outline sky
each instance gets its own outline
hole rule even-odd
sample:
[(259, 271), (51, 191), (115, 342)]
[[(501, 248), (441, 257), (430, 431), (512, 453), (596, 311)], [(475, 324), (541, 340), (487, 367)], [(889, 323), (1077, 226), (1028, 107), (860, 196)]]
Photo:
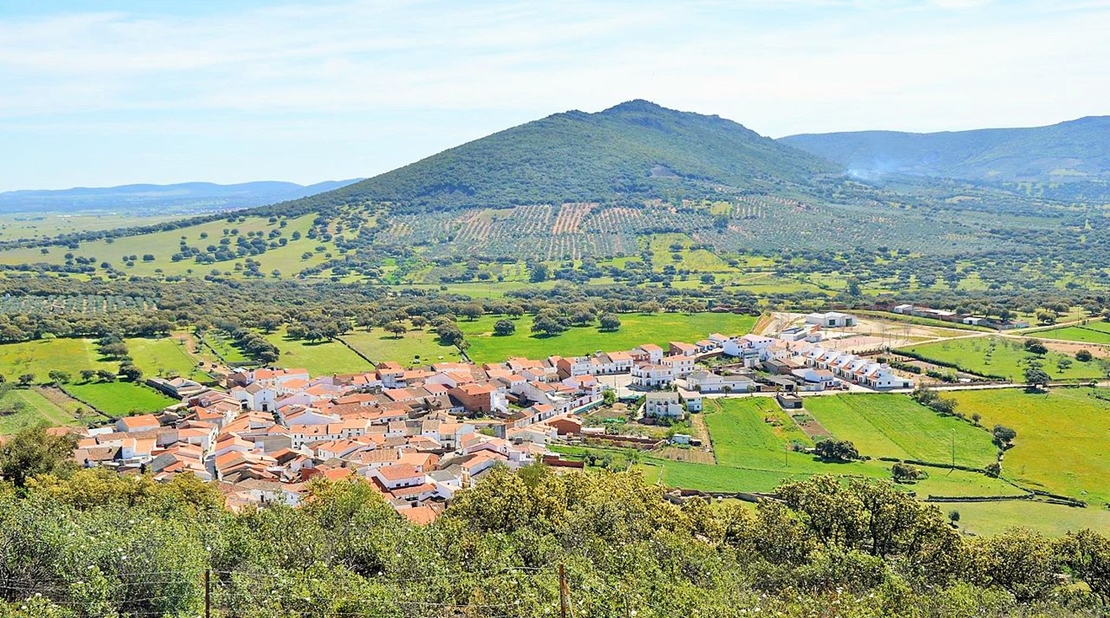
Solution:
[(0, 0), (0, 191), (194, 181), (227, 183), (257, 180), (317, 181), (372, 176), (493, 132), (571, 108), (593, 112), (639, 97), (670, 108), (724, 116), (772, 138), (797, 133), (873, 129), (932, 131), (1005, 126), (1038, 126), (1089, 115), (1109, 115), (1110, 0), (690, 0), (562, 0), (541, 2), (325, 0), (282, 2), (220, 1)]

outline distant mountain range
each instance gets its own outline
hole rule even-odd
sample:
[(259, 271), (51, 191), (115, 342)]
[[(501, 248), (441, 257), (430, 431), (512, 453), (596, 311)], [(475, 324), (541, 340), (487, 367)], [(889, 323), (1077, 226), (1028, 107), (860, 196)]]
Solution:
[[(91, 209), (160, 212), (189, 209), (203, 216), (140, 228), (70, 234), (65, 243), (165, 231), (221, 218), (221, 211), (251, 207), (243, 215), (298, 217), (311, 214), (316, 236), (325, 239), (342, 226), (340, 258), (306, 268), (305, 275), (364, 273), (380, 278), (383, 256), (423, 259), (459, 258), (571, 260), (640, 254), (661, 234), (677, 234), (691, 246), (708, 247), (721, 256), (750, 251), (847, 250), (888, 247), (927, 255), (1029, 250), (1029, 229), (1038, 231), (1038, 253), (1074, 244), (1103, 242), (1099, 221), (1079, 207), (1110, 202), (1110, 118), (1088, 118), (1043, 128), (990, 130), (922, 135), (880, 132), (793, 136), (776, 141), (719, 116), (671, 110), (644, 100), (632, 100), (596, 113), (573, 111), (555, 114), (475, 140), (366, 180), (303, 187), (289, 183), (252, 183), (222, 187), (203, 183), (0, 194), (0, 211), (32, 207), (42, 210)], [(215, 251), (192, 256), (202, 264), (221, 260)], [(884, 182), (858, 182), (876, 176), (888, 177)], [(465, 277), (453, 271), (436, 277)]]
[(1084, 181), (1101, 183), (1110, 181), (1110, 116), (1088, 117), (1044, 127), (977, 130), (920, 134), (888, 131), (871, 131), (796, 135), (783, 138), (779, 141), (835, 163), (845, 172), (863, 178), (874, 178), (890, 173), (996, 182), (1022, 182), (1063, 183)]
[(756, 133), (735, 122), (718, 117), (671, 110), (644, 100), (633, 100), (597, 113), (573, 111), (551, 115), (459, 146), (398, 169), (334, 191), (326, 196), (330, 203), (389, 202), (416, 210), (477, 207), (505, 207), (523, 204), (606, 201), (728, 192), (784, 190), (789, 185), (809, 186), (817, 176), (836, 174), (836, 165)]
[(478, 139), (369, 179), (324, 182), (308, 186), (271, 181), (224, 185), (200, 182), (169, 185), (129, 185), (117, 187), (0, 193), (0, 212), (117, 210), (122, 212), (187, 214), (276, 205), (275, 209), (301, 210), (365, 202), (392, 203), (396, 212), (465, 209), (568, 202), (642, 203), (644, 199), (660, 198), (669, 201), (744, 194), (771, 194), (802, 199), (840, 194), (843, 177), (877, 181), (889, 176), (962, 179), (993, 184), (1023, 182), (1044, 183), (1035, 195), (1061, 200), (1110, 197), (1110, 116), (1089, 117), (1045, 127), (962, 131), (923, 134), (880, 131), (793, 135), (775, 141), (721, 117), (676, 111), (642, 100), (632, 100), (593, 114), (575, 110), (559, 113)]
[(337, 189), (358, 181), (359, 180), (328, 181), (306, 186), (290, 182), (262, 181), (227, 185), (199, 182), (164, 185), (140, 184), (103, 188), (77, 188), (62, 190), (25, 190), (0, 193), (0, 212), (98, 211), (115, 210), (126, 213), (147, 213), (153, 210), (171, 213), (189, 213), (246, 208), (297, 199)]

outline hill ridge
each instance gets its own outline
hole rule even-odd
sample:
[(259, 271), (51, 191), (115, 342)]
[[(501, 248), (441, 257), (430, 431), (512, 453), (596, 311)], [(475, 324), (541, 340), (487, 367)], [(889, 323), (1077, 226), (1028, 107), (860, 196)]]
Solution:
[(783, 137), (778, 140), (834, 162), (850, 173), (893, 173), (994, 182), (1030, 181), (1060, 183), (1091, 182), (1110, 183), (1110, 116), (1086, 116), (1081, 118), (1038, 127), (992, 128), (921, 133), (880, 130), (800, 134)]
[[(506, 207), (525, 204), (655, 198), (676, 192), (706, 196), (722, 189), (737, 191), (767, 191), (787, 185), (805, 187), (820, 175), (835, 173), (835, 167), (824, 160), (762, 136), (738, 123), (715, 116), (672, 110), (643, 99), (632, 99), (595, 113), (571, 110), (554, 114), (459, 145), (320, 197), (325, 203), (362, 202), (388, 202), (410, 210), (435, 210), (480, 207)], [(652, 174), (657, 165), (665, 166), (672, 174)]]

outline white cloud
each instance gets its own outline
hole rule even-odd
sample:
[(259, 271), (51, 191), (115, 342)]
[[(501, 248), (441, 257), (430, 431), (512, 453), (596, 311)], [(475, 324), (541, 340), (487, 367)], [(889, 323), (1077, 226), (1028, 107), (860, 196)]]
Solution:
[[(1035, 4), (965, 0), (812, 0), (672, 3), (659, 0), (607, 4), (572, 0), (553, 3), (347, 1), (177, 15), (101, 12), (0, 19), (0, 134), (31, 135), (38, 128), (56, 135), (121, 132), (155, 152), (170, 134), (220, 135), (226, 140), (284, 139), (294, 149), (306, 141), (351, 144), (338, 159), (320, 165), (363, 166), (337, 175), (361, 175), (452, 144), (534, 117), (571, 108), (597, 110), (631, 98), (649, 98), (665, 105), (726, 116), (767, 134), (870, 128), (929, 130), (1046, 123), (1106, 111), (1097, 108), (1110, 98), (1110, 82), (1101, 78), (1109, 52), (1110, 8), (1105, 1)], [(243, 161), (240, 179), (294, 175), (292, 163), (268, 174), (264, 152), (259, 161)], [(0, 176), (0, 185), (10, 185), (29, 171), (17, 155), (0, 156), (11, 177)], [(226, 171), (196, 160), (189, 169), (165, 170), (192, 179)], [(74, 170), (91, 153), (72, 152)]]

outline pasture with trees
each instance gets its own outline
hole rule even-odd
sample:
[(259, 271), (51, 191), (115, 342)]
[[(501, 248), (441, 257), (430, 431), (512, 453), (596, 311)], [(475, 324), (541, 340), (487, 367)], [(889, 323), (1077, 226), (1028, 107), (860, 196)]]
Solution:
[(574, 355), (591, 354), (597, 350), (610, 351), (627, 350), (644, 343), (655, 343), (666, 346), (669, 341), (697, 341), (714, 332), (733, 334), (746, 334), (755, 322), (755, 317), (725, 313), (703, 313), (688, 315), (675, 313), (647, 314), (621, 314), (619, 329), (611, 330), (595, 324), (561, 326), (553, 316), (543, 320), (556, 323), (549, 330), (532, 331), (540, 317), (532, 318), (526, 317), (511, 321), (515, 326), (514, 333), (506, 335), (495, 335), (495, 326), (502, 318), (487, 316), (471, 321), (462, 319), (456, 324), (471, 345), (467, 353), (477, 362), (498, 362), (513, 356), (544, 358), (551, 355)]
[(1027, 393), (1020, 389), (951, 392), (964, 414), (979, 413), (985, 427), (995, 427), (995, 437), (1008, 446), (1002, 470), (1004, 477), (1032, 487), (1082, 500), (1097, 508), (1110, 503), (1110, 490), (1104, 480), (1110, 477), (1110, 459), (1105, 454), (1104, 437), (1110, 430), (1110, 402), (1094, 397), (1092, 389), (1082, 388), (1068, 389), (1056, 388), (1046, 393)]
[(805, 408), (837, 439), (850, 440), (863, 455), (923, 461), (945, 465), (955, 464), (976, 468), (982, 468), (996, 459), (997, 449), (992, 446), (990, 435), (984, 430), (954, 416), (939, 412), (904, 395), (893, 394), (840, 395), (808, 398)]
[[(1062, 381), (1099, 379), (1107, 376), (1107, 367), (1104, 361), (1073, 362), (1073, 357), (1050, 350), (1042, 343), (1034, 339), (1020, 340), (1001, 337), (971, 337), (912, 346), (906, 349), (921, 358), (955, 366), (964, 371), (986, 376), (999, 376), (1014, 382), (1023, 382), (1029, 369), (1039, 369), (1052, 380)], [(1035, 377), (1044, 378), (1039, 373)]]

